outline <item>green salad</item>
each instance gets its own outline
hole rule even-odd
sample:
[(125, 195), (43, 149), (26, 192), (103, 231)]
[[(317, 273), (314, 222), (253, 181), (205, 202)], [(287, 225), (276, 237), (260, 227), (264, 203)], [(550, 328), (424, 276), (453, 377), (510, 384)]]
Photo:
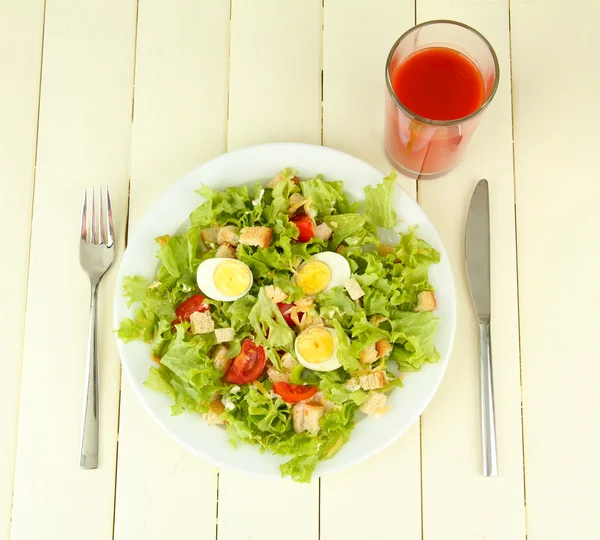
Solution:
[(417, 371), (440, 358), (434, 342), (438, 319), (433, 313), (437, 302), (428, 278), (428, 267), (441, 259), (438, 252), (417, 236), (415, 227), (400, 235), (396, 246), (381, 244), (377, 228), (396, 228), (398, 219), (392, 205), (395, 171), (375, 187), (365, 187), (364, 203), (350, 202), (340, 181), (327, 181), (322, 177), (301, 179), (293, 169), (284, 169), (268, 182), (214, 191), (203, 185), (198, 191), (206, 201), (190, 214), (190, 228), (183, 234), (157, 237), (159, 266), (153, 282), (136, 275), (124, 278), (123, 289), (129, 306), (135, 305), (134, 317), (122, 321), (117, 334), (122, 341), (140, 340), (149, 344), (155, 366), (150, 368), (145, 386), (172, 397), (172, 414), (194, 413), (203, 415), (207, 422), (226, 429), (232, 446), (247, 443), (289, 458), (281, 467), (281, 474), (300, 482), (309, 482), (318, 462), (332, 458), (349, 439), (357, 413), (375, 417), (388, 411), (387, 395), (402, 384), (402, 373)]

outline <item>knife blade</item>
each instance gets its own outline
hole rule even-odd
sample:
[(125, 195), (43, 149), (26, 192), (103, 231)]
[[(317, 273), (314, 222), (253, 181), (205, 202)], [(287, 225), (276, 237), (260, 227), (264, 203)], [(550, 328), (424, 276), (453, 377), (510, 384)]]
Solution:
[(467, 276), (473, 302), (479, 322), (490, 320), (491, 312), (490, 285), (490, 235), (489, 212), (489, 190), (487, 180), (480, 180), (473, 193), (468, 212), (466, 231), (466, 260)]
[(466, 247), (466, 262), (467, 276), (473, 302), (477, 316), (479, 328), (480, 386), (481, 423), (483, 464), (483, 475), (487, 477), (498, 476), (498, 466), (492, 370), (491, 339), (490, 325), (491, 317), (491, 301), (490, 240), (489, 188), (487, 180), (482, 179), (478, 183), (473, 193), (468, 212), (465, 243)]

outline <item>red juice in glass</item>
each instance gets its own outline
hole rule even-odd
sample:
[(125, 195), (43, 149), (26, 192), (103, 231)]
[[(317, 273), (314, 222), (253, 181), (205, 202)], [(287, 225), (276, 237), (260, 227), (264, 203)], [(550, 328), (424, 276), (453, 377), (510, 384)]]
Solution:
[(420, 178), (434, 178), (447, 172), (458, 162), (470, 140), (479, 121), (480, 114), (491, 100), (497, 87), (498, 75), (497, 59), (489, 43), (478, 33), (462, 24), (449, 21), (434, 21), (415, 27), (398, 40), (390, 53), (386, 70), (388, 89), (386, 100), (386, 129), (385, 133), (386, 151), (392, 163), (407, 175)]

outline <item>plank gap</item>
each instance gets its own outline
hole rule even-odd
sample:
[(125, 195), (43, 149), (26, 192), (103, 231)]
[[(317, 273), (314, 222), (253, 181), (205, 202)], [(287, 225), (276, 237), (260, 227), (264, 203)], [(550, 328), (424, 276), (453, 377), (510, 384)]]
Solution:
[(25, 332), (28, 303), (29, 299), (29, 280), (31, 257), (31, 249), (33, 229), (33, 217), (38, 156), (41, 101), (45, 35), (46, 23), (46, 0), (44, 0), (43, 6), (40, 62), (38, 82), (37, 108), (34, 147), (33, 173), (31, 191), (31, 199), (29, 208), (30, 224), (27, 253), (26, 270), (27, 275), (23, 316), (23, 331), (21, 339), (21, 355), (18, 379), (19, 392), (16, 407), (16, 428), (13, 449), (13, 468), (11, 498), (9, 514), (9, 539), (12, 526), (14, 502), (14, 490), (16, 474), (17, 450), (20, 408), (21, 404), (20, 390), (22, 384), (23, 362), (23, 353), (25, 345), (26, 332)]

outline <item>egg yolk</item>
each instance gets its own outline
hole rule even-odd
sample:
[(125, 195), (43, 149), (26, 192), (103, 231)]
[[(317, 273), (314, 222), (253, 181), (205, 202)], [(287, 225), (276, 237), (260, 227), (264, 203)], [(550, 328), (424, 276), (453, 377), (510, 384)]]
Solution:
[(298, 354), (302, 356), (307, 362), (315, 364), (321, 363), (330, 359), (334, 352), (334, 340), (332, 335), (329, 331), (322, 327), (311, 327), (306, 330), (298, 337), (297, 344)]
[(313, 260), (308, 262), (299, 268), (296, 274), (296, 282), (298, 286), (300, 286), (305, 294), (316, 294), (324, 290), (331, 280), (331, 271), (328, 265), (320, 261)]
[(232, 260), (227, 260), (218, 264), (213, 273), (213, 281), (215, 286), (223, 295), (232, 297), (241, 295), (250, 287), (251, 281), (251, 277), (247, 268), (238, 261)]

